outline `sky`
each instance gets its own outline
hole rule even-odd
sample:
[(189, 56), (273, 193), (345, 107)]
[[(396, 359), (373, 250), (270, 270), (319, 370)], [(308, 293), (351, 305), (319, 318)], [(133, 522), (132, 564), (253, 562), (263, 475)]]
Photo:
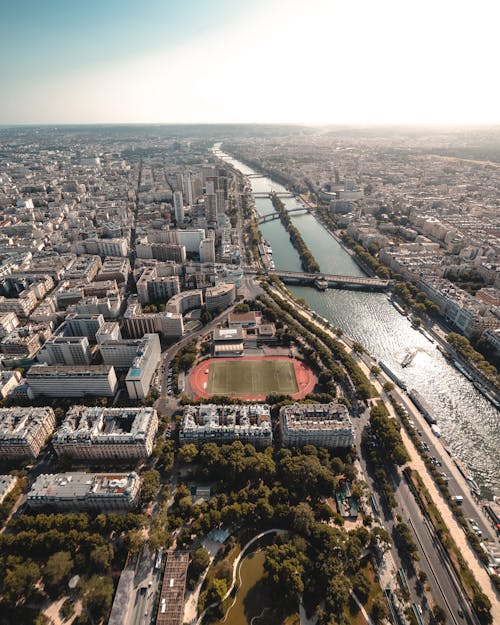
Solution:
[(145, 123), (266, 123), (361, 124), (420, 123), (473, 124), (500, 123), (500, 98), (498, 28), (500, 21), (500, 1), (491, 0), (299, 0), (0, 0), (0, 124)]

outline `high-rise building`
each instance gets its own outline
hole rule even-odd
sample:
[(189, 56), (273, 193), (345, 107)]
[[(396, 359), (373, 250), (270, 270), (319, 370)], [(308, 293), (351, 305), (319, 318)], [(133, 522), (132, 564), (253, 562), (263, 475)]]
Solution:
[(29, 387), (36, 396), (44, 395), (50, 397), (81, 397), (85, 395), (98, 396), (113, 396), (117, 389), (117, 380), (114, 367), (102, 365), (92, 366), (55, 366), (37, 365), (31, 367), (26, 374)]
[(39, 362), (45, 363), (49, 365), (90, 365), (92, 357), (88, 338), (84, 336), (75, 337), (65, 336), (52, 336), (47, 340), (37, 356)]
[(182, 224), (184, 220), (184, 209), (183, 196), (181, 191), (175, 191), (173, 195), (174, 207), (174, 212), (176, 221), (178, 225)]
[(211, 263), (215, 262), (215, 240), (211, 237), (204, 239), (200, 242), (199, 257), (200, 255), (200, 262), (205, 263)]

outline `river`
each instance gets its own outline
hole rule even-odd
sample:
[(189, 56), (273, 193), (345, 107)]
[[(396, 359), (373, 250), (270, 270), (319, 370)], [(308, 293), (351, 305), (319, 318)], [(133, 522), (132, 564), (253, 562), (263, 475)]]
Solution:
[[(499, 411), (485, 399), (465, 377), (449, 364), (435, 346), (411, 325), (408, 319), (397, 312), (385, 294), (331, 289), (321, 292), (309, 287), (289, 287), (293, 292), (307, 301), (311, 308), (340, 328), (349, 336), (363, 344), (369, 353), (382, 360), (411, 388), (415, 388), (432, 408), (444, 437), (453, 453), (462, 460), (473, 475), (485, 497), (500, 495), (499, 455), (500, 431)], [(311, 214), (294, 214), (292, 220), (325, 273), (362, 276), (363, 272), (344, 249)], [(299, 257), (280, 221), (276, 220), (261, 225), (262, 234), (271, 245), (276, 269), (302, 271)], [(253, 192), (274, 191), (287, 191), (283, 186), (266, 177), (250, 179)], [(269, 198), (256, 198), (256, 210), (262, 215), (274, 212)], [(227, 155), (221, 156), (244, 174), (256, 174), (253, 169)], [(400, 363), (409, 351), (417, 351), (411, 363), (404, 369)], [(295, 198), (283, 198), (286, 207), (298, 206)]]

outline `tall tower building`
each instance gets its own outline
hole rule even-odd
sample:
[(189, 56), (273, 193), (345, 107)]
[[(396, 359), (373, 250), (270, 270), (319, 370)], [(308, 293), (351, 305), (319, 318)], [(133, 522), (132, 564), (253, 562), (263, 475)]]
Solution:
[(211, 237), (201, 240), (199, 248), (200, 262), (205, 263), (215, 263), (215, 239)]
[(175, 191), (173, 196), (174, 204), (174, 212), (176, 221), (178, 225), (182, 224), (184, 220), (184, 213), (183, 196), (181, 191)]

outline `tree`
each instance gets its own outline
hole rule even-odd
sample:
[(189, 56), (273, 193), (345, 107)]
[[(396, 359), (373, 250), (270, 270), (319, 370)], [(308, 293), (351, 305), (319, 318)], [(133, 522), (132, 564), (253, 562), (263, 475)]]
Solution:
[(352, 345), (352, 350), (355, 354), (359, 355), (365, 352), (365, 350), (362, 344), (356, 341), (354, 341)]
[(373, 365), (370, 369), (370, 373), (375, 377), (379, 376), (381, 372), (381, 368), (376, 365)]
[(372, 605), (371, 612), (371, 616), (374, 622), (378, 625), (384, 622), (384, 621), (388, 616), (388, 610), (387, 606), (385, 602), (381, 597), (377, 597), (374, 601)]
[(48, 590), (54, 592), (52, 591), (62, 590), (60, 587), (62, 582), (68, 577), (74, 565), (70, 552), (64, 551), (59, 551), (49, 557), (43, 571), (44, 582)]
[(208, 604), (220, 602), (225, 595), (227, 591), (227, 581), (223, 578), (215, 578), (211, 580), (207, 590), (207, 600)]
[(395, 387), (393, 383), (389, 381), (386, 381), (383, 386), (383, 390), (387, 393), (389, 393), (393, 391)]
[(353, 590), (356, 595), (362, 604), (364, 604), (367, 602), (370, 592), (371, 586), (370, 581), (361, 570), (357, 572), (353, 579)]
[(12, 606), (16, 605), (19, 600), (23, 598), (28, 599), (35, 589), (35, 584), (40, 577), (40, 567), (32, 560), (25, 561), (11, 565), (7, 570), (3, 579), (3, 596), (5, 601)]
[(446, 614), (444, 610), (440, 605), (436, 604), (433, 608), (432, 610), (434, 618), (436, 622), (442, 625), (446, 624)]
[(210, 563), (210, 556), (207, 550), (201, 547), (192, 553), (192, 556), (189, 568), (189, 575), (196, 579), (203, 573)]
[(197, 457), (198, 453), (197, 447), (193, 444), (187, 444), (182, 446), (179, 450), (178, 455), (178, 460), (183, 464), (187, 464), (192, 462)]
[(144, 472), (142, 476), (142, 481), (140, 499), (143, 504), (148, 502), (152, 500), (156, 495), (159, 489), (160, 483), (160, 476), (159, 472), (153, 469)]
[(99, 546), (95, 547), (90, 553), (90, 560), (98, 570), (105, 571), (110, 568), (111, 561), (114, 555), (114, 551), (111, 544), (106, 544)]
[(102, 618), (111, 605), (114, 589), (112, 578), (94, 575), (84, 584), (82, 596), (84, 604), (92, 616), (96, 620)]

